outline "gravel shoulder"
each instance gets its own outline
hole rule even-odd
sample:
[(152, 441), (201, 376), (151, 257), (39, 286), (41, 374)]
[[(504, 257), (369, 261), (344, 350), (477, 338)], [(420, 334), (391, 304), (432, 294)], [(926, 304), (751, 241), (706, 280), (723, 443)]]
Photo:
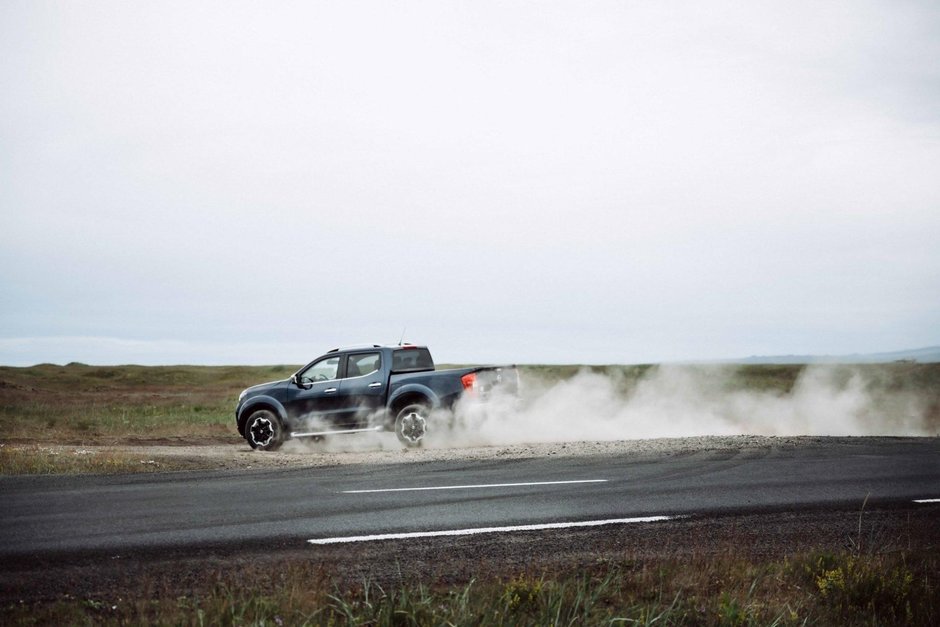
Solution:
[[(736, 451), (770, 449), (784, 450), (821, 444), (867, 445), (885, 438), (869, 437), (763, 436), (742, 435), (607, 441), (571, 442), (480, 446), (459, 448), (427, 447), (416, 449), (402, 448), (390, 433), (364, 436), (352, 436), (321, 442), (289, 441), (281, 450), (274, 452), (254, 451), (243, 442), (236, 444), (192, 444), (163, 440), (147, 443), (73, 445), (17, 442), (0, 444), (4, 452), (63, 458), (118, 458), (126, 462), (115, 468), (115, 472), (149, 472), (190, 470), (288, 469), (363, 464), (390, 464), (461, 460), (478, 461), (543, 457), (624, 456), (644, 458), (720, 450)], [(890, 438), (923, 441), (933, 438)]]

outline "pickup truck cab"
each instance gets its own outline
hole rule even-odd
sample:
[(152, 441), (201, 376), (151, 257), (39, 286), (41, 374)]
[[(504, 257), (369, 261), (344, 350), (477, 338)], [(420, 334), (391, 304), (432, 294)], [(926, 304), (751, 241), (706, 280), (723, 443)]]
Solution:
[(286, 439), (309, 437), (313, 438), (370, 431), (394, 431), (401, 442), (409, 447), (420, 446), (427, 433), (432, 411), (451, 408), (464, 393), (486, 394), (497, 385), (515, 393), (518, 382), (516, 367), (485, 366), (436, 371), (428, 347), (407, 344), (400, 346), (373, 345), (332, 350), (310, 362), (287, 379), (254, 386), (241, 392), (235, 411), (237, 429), (253, 449), (276, 450)]

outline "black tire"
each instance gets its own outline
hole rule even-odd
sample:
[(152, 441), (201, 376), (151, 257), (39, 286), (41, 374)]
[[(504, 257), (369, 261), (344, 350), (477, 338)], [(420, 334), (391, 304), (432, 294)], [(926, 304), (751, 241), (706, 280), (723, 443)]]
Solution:
[(427, 427), (430, 416), (430, 410), (428, 406), (418, 403), (414, 403), (404, 407), (398, 412), (395, 422), (395, 432), (398, 439), (401, 443), (410, 448), (420, 447), (427, 433)]
[(251, 413), (245, 424), (244, 435), (250, 446), (254, 449), (268, 451), (276, 450), (282, 445), (285, 438), (283, 425), (275, 413), (266, 409), (260, 409)]

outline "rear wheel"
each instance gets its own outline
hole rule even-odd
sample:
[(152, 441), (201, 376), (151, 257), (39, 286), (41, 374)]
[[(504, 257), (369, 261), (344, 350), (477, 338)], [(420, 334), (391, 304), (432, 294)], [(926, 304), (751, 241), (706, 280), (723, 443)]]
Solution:
[(280, 447), (284, 440), (284, 430), (281, 421), (272, 411), (265, 409), (259, 409), (251, 414), (246, 422), (245, 429), (245, 438), (253, 449), (272, 451)]
[(417, 403), (408, 405), (398, 412), (395, 422), (395, 433), (401, 443), (409, 447), (416, 447), (421, 446), (427, 432), (427, 427), (430, 411), (426, 405)]

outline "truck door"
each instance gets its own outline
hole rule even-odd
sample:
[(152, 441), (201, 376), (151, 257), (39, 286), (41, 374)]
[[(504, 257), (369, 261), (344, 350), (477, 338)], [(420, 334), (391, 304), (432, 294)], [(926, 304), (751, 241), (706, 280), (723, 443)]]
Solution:
[(376, 351), (357, 353), (350, 353), (347, 358), (346, 375), (340, 383), (341, 404), (344, 414), (343, 422), (351, 428), (365, 428), (371, 426), (370, 420), (375, 418), (377, 413), (384, 409), (387, 390), (385, 371), (382, 367), (381, 353)]
[(341, 359), (339, 355), (320, 358), (298, 374), (297, 384), (289, 387), (287, 409), (297, 428), (328, 429), (334, 426), (342, 412), (339, 393), (340, 381), (338, 376)]

